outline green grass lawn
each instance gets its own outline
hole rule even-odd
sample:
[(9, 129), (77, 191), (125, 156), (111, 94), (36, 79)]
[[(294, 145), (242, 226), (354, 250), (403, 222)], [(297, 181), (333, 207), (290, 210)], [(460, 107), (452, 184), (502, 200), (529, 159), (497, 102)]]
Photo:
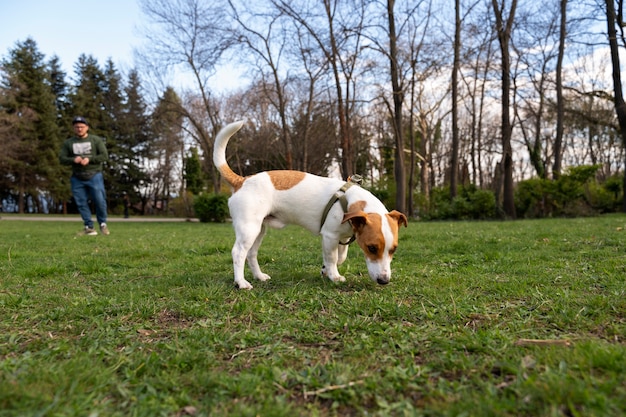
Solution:
[(390, 285), (380, 287), (369, 279), (362, 254), (355, 244), (341, 270), (348, 282), (336, 284), (320, 277), (321, 251), (319, 238), (295, 227), (268, 233), (258, 259), (273, 280), (266, 282), (251, 281), (255, 288), (249, 292), (234, 289), (230, 251), (234, 236), (230, 224), (110, 222), (111, 236), (77, 237), (81, 222), (0, 221), (0, 416), (517, 416), (614, 416), (626, 414), (626, 215), (613, 215), (594, 218), (506, 222), (412, 223), (402, 230)]

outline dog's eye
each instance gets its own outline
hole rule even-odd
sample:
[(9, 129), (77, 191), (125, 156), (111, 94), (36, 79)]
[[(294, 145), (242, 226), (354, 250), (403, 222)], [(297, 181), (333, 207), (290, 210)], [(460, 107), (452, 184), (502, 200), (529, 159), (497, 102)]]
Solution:
[(368, 245), (367, 248), (370, 253), (374, 255), (376, 255), (378, 251), (378, 250), (377, 246), (373, 245)]
[(389, 254), (392, 255), (394, 254), (397, 248), (395, 247), (394, 247), (389, 250)]

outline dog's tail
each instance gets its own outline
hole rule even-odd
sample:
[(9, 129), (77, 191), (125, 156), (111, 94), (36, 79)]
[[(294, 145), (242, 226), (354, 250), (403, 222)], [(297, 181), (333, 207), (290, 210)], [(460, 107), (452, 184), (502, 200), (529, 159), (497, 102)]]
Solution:
[(215, 140), (213, 154), (213, 161), (215, 166), (221, 175), (235, 190), (241, 187), (241, 186), (244, 181), (243, 177), (233, 172), (229, 166), (226, 159), (226, 148), (230, 137), (236, 133), (243, 125), (245, 121), (238, 121), (227, 125), (220, 130)]

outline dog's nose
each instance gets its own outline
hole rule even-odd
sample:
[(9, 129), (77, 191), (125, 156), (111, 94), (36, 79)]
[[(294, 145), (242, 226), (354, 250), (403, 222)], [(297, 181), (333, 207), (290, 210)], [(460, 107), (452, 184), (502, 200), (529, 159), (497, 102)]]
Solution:
[(377, 278), (377, 283), (381, 285), (385, 285), (389, 283), (389, 278), (385, 277), (381, 277)]

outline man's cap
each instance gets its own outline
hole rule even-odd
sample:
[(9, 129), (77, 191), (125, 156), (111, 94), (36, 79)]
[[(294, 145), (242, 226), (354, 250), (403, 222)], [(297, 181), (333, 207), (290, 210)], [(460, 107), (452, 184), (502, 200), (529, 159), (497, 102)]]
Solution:
[(72, 122), (73, 125), (77, 123), (82, 123), (88, 125), (90, 125), (89, 124), (85, 118), (81, 116), (75, 116)]

